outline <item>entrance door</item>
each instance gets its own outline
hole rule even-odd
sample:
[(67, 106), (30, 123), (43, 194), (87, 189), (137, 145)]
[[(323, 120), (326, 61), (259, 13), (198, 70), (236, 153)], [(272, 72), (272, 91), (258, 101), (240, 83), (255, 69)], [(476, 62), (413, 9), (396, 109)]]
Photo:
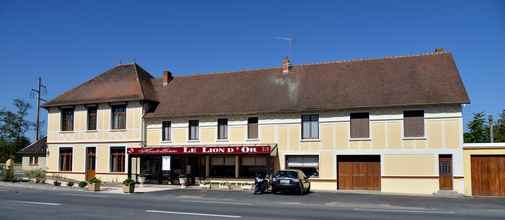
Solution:
[(85, 176), (86, 180), (88, 180), (94, 177), (95, 177), (96, 171), (95, 173), (96, 159), (96, 148), (94, 147), (87, 147), (86, 150), (86, 169)]
[(473, 195), (484, 196), (505, 196), (505, 155), (471, 155), (471, 186)]
[(439, 180), (440, 190), (452, 190), (453, 188), (453, 183), (452, 162), (452, 155), (439, 155)]
[(381, 175), (380, 162), (380, 155), (341, 155), (336, 157), (338, 162), (337, 167), (337, 174), (338, 178), (337, 181), (338, 189), (363, 190), (380, 190)]

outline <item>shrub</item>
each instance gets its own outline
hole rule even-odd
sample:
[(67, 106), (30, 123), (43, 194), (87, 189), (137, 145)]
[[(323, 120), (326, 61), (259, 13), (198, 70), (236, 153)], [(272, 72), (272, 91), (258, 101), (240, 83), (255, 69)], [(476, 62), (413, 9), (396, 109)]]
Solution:
[(135, 182), (135, 181), (129, 178), (123, 181), (123, 185), (128, 186), (136, 183)]
[(32, 170), (25, 172), (26, 176), (31, 179), (35, 179), (35, 182), (38, 183), (43, 183), (45, 182), (46, 174), (44, 170), (38, 169), (34, 169), (36, 170)]
[(61, 186), (61, 182), (60, 182), (56, 180), (56, 181), (53, 182), (54, 186)]
[(90, 184), (94, 184), (101, 183), (101, 180), (95, 177), (91, 178), (93, 179), (88, 180), (89, 185)]
[(3, 171), (4, 175), (4, 179), (2, 180), (7, 181), (13, 181), (15, 180), (14, 176), (14, 172), (13, 169), (9, 170), (8, 171), (5, 165)]
[(68, 183), (67, 181), (67, 186), (72, 187), (74, 184), (74, 182), (70, 181)]
[(80, 181), (78, 185), (81, 189), (82, 188), (86, 187), (88, 183), (85, 181)]

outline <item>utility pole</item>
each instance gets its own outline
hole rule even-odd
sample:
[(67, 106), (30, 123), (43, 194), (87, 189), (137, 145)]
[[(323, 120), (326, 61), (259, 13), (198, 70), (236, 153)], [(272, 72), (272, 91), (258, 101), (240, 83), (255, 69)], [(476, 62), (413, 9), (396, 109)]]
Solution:
[(490, 132), (489, 130), (490, 134), (490, 143), (494, 143), (494, 139), (493, 128), (494, 125), (492, 124), (494, 123), (492, 115), (489, 115), (488, 117), (488, 121)]
[(35, 140), (38, 141), (40, 138), (40, 107), (41, 101), (47, 101), (41, 97), (44, 92), (43, 91), (48, 88), (46, 86), (42, 84), (42, 80), (41, 77), (38, 77), (38, 82), (37, 89), (32, 89), (32, 94), (34, 94), (36, 98), (37, 107), (36, 112), (36, 127), (35, 132), (36, 132), (35, 136)]

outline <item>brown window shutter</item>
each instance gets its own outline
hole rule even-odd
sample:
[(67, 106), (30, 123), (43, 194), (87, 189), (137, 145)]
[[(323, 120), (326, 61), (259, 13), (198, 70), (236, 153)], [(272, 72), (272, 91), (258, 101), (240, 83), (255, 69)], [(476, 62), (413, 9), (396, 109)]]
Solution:
[(405, 111), (404, 114), (404, 137), (424, 137), (424, 111)]
[(368, 138), (370, 137), (369, 126), (369, 113), (351, 113), (350, 117), (351, 119), (351, 124), (350, 122), (351, 130), (351, 138)]
[(248, 138), (251, 139), (257, 139), (258, 137), (258, 118), (256, 117), (250, 117), (252, 118), (248, 118)]

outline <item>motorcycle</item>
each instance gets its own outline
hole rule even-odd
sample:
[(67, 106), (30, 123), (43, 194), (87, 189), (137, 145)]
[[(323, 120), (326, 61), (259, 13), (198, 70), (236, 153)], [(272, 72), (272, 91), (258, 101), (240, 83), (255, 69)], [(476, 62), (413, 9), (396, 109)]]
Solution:
[(268, 190), (269, 186), (269, 183), (268, 178), (264, 177), (266, 176), (262, 174), (260, 174), (255, 177), (255, 187), (254, 194), (260, 194), (264, 193)]

